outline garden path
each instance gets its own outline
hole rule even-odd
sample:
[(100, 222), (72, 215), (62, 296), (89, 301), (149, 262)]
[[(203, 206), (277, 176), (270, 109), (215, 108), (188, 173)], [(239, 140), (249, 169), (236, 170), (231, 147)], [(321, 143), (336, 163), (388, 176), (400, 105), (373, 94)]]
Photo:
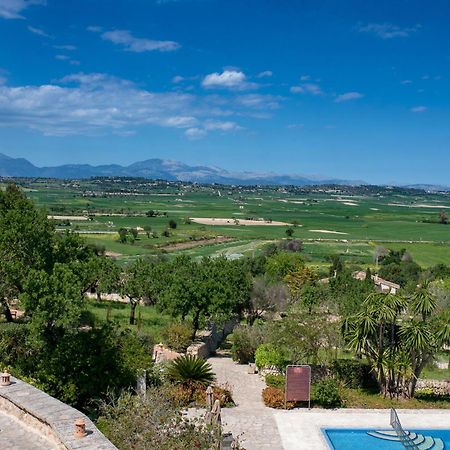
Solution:
[(246, 365), (237, 364), (229, 357), (220, 355), (213, 357), (208, 360), (212, 367), (220, 384), (226, 383), (230, 385), (236, 406), (232, 408), (222, 408), (222, 420), (224, 431), (229, 431), (233, 433), (233, 437), (239, 437), (240, 444), (247, 450), (261, 450), (265, 449), (278, 450), (284, 450), (273, 411), (263, 404), (261, 394), (265, 384), (257, 374), (248, 374)]

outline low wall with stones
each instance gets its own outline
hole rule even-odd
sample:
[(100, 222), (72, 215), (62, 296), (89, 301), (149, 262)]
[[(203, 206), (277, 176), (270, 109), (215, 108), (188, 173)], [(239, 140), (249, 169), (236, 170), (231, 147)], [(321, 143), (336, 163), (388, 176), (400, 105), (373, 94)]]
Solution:
[(209, 328), (201, 331), (197, 333), (197, 342), (195, 342), (189, 346), (186, 352), (188, 354), (201, 357), (205, 359), (210, 356), (211, 353), (214, 353), (220, 344), (226, 337), (226, 336), (232, 332), (234, 328), (238, 323), (238, 319), (233, 319), (226, 322), (220, 327), (215, 324), (211, 324)]
[[(0, 386), (0, 410), (10, 416), (14, 417), (49, 440), (58, 448), (62, 450), (118, 450), (115, 446), (98, 430), (90, 419), (82, 413), (21, 380), (11, 377), (11, 384), (7, 386)], [(84, 419), (87, 435), (79, 438), (75, 437), (75, 420)]]
[(434, 395), (441, 396), (450, 396), (450, 381), (433, 380), (425, 379), (418, 379), (416, 387), (416, 390), (432, 390)]

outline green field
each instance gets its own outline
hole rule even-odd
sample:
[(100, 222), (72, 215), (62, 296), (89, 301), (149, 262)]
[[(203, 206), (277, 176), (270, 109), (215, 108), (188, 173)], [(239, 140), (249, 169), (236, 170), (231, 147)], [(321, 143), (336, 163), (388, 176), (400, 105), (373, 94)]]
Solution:
[[(177, 182), (152, 182), (144, 180), (106, 180), (105, 179), (66, 182), (51, 180), (19, 180), (29, 196), (40, 206), (45, 207), (50, 214), (63, 216), (82, 215), (91, 219), (82, 221), (54, 221), (59, 230), (71, 229), (83, 233), (88, 241), (104, 246), (108, 252), (112, 252), (122, 261), (162, 252), (175, 253), (173, 248), (166, 248), (169, 243), (180, 243), (225, 236), (234, 240), (220, 243), (202, 241), (201, 245), (176, 250), (197, 257), (225, 254), (234, 257), (257, 254), (267, 242), (286, 238), (287, 226), (237, 225), (204, 225), (188, 222), (188, 218), (196, 217), (211, 218), (271, 220), (295, 224), (293, 237), (303, 240), (305, 255), (315, 264), (322, 265), (330, 254), (340, 254), (345, 260), (358, 264), (372, 264), (375, 245), (382, 245), (393, 249), (406, 248), (420, 265), (425, 267), (439, 263), (450, 263), (450, 226), (439, 223), (440, 211), (450, 212), (450, 195), (445, 193), (427, 193), (423, 191), (380, 188), (307, 188), (203, 186)], [(134, 244), (118, 242), (118, 229), (123, 228), (151, 227), (153, 236), (149, 237), (141, 230)], [(162, 236), (171, 219), (177, 221), (177, 227), (168, 237)], [(145, 216), (150, 209), (158, 213), (154, 218)]]

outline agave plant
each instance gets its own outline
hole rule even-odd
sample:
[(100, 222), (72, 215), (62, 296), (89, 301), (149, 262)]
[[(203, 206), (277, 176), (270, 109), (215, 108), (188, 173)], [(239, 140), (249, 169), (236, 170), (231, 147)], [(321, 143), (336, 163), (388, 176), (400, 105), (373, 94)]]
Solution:
[(214, 380), (214, 374), (212, 371), (211, 365), (203, 359), (192, 355), (181, 355), (169, 364), (167, 370), (167, 375), (174, 381), (186, 385), (191, 385), (196, 384), (205, 386), (211, 384)]

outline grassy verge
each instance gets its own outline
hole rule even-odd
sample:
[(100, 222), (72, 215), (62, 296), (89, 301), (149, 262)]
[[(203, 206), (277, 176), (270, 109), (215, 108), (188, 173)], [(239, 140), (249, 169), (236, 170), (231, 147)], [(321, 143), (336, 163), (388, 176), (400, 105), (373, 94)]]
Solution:
[(415, 398), (408, 400), (403, 399), (397, 400), (392, 400), (389, 398), (385, 398), (377, 392), (365, 390), (343, 388), (341, 393), (343, 398), (344, 404), (346, 408), (377, 409), (387, 409), (391, 408), (402, 409), (446, 409), (450, 408), (450, 397), (439, 399), (435, 397), (431, 398)]
[(136, 309), (136, 317), (137, 325), (129, 325), (129, 316), (130, 308), (128, 304), (118, 302), (104, 301), (100, 302), (96, 301), (90, 301), (88, 305), (88, 310), (96, 316), (100, 320), (110, 320), (117, 323), (120, 327), (125, 328), (140, 330), (154, 336), (156, 341), (161, 340), (161, 333), (164, 327), (165, 327), (174, 320), (171, 317), (160, 312), (155, 307), (149, 306), (142, 306), (138, 305)]

